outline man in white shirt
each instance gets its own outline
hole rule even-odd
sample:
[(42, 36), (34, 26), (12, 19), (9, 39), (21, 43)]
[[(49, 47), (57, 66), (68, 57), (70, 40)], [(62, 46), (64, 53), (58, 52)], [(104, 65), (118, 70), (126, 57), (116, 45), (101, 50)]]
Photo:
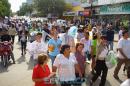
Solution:
[(34, 42), (30, 43), (30, 45), (28, 45), (28, 50), (29, 52), (32, 56), (35, 62), (33, 63), (36, 64), (37, 63), (37, 59), (39, 54), (44, 53), (48, 52), (47, 51), (47, 46), (46, 48), (47, 44), (46, 46), (44, 42), (42, 42), (42, 33), (37, 33), (36, 38)]
[(69, 46), (70, 44), (70, 48), (72, 52), (75, 52), (75, 45), (74, 38), (72, 36), (68, 35), (68, 31), (70, 28), (71, 27), (67, 27), (65, 30), (65, 34), (61, 37), (60, 38), (62, 41), (62, 45), (68, 44)]
[(127, 79), (119, 86), (130, 86), (130, 66), (128, 66), (127, 71)]
[(129, 59), (130, 61), (130, 40), (128, 39), (129, 35), (128, 37), (128, 31), (123, 31), (122, 33), (123, 37), (120, 39), (118, 43), (118, 48), (117, 46), (118, 50), (118, 57), (117, 55), (118, 59), (118, 62), (116, 67), (114, 71), (114, 75), (113, 75), (115, 79), (119, 79), (118, 74), (119, 71), (123, 63), (124, 64), (126, 65), (126, 68), (129, 63), (130, 65), (129, 61), (130, 63)]

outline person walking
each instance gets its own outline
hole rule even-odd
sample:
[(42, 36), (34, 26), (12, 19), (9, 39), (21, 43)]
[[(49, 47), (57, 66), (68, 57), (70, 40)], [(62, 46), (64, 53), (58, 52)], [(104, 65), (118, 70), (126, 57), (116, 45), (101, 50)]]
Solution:
[(55, 73), (51, 73), (49, 68), (47, 64), (47, 63), (49, 59), (49, 57), (47, 55), (43, 54), (39, 54), (38, 57), (37, 63), (38, 63), (33, 69), (32, 79), (34, 83), (35, 81), (35, 86), (54, 86), (50, 83), (50, 79), (54, 74)]
[(55, 32), (52, 37), (48, 42), (48, 54), (52, 62), (52, 64), (53, 64), (56, 57), (60, 52), (60, 49), (62, 41), (58, 38), (58, 33)]
[(124, 65), (125, 63), (126, 68), (127, 66), (128, 65), (130, 61), (129, 62), (130, 58), (130, 51), (129, 53), (130, 49), (130, 40), (127, 38), (129, 37), (128, 30), (127, 32), (126, 30), (122, 32), (123, 37), (118, 41), (118, 47), (117, 45), (118, 53), (117, 58), (118, 56), (117, 61), (117, 65), (114, 71), (114, 75), (113, 75), (115, 79), (119, 79), (118, 74), (120, 69), (123, 63)]
[(113, 50), (113, 46), (114, 38), (114, 32), (112, 24), (110, 24), (107, 31), (107, 33), (106, 37), (107, 35), (108, 47), (110, 47), (109, 50)]
[(90, 61), (91, 60), (91, 56), (93, 52), (91, 51), (93, 51), (92, 48), (92, 42), (89, 38), (89, 32), (84, 32), (84, 39), (83, 37), (80, 41), (80, 43), (84, 44), (84, 48), (83, 51), (85, 55), (87, 60)]
[[(84, 47), (85, 46), (81, 43), (77, 43), (76, 46), (75, 56), (77, 61), (82, 74), (82, 77), (86, 76), (85, 75), (85, 67), (86, 57), (85, 57), (83, 52), (82, 51)], [(79, 74), (77, 70), (76, 73), (76, 78), (80, 78)], [(81, 86), (81, 83), (79, 83), (78, 86)], [(82, 79), (78, 79), (80, 80)]]
[(70, 45), (70, 48), (72, 52), (75, 52), (75, 45), (74, 38), (72, 36), (68, 35), (68, 31), (70, 28), (71, 27), (67, 27), (65, 30), (65, 34), (61, 37), (62, 42), (62, 46), (63, 45), (67, 44)]
[(38, 64), (37, 63), (38, 58), (37, 58), (39, 54), (43, 53), (47, 53), (47, 47), (44, 46), (46, 46), (44, 42), (42, 42), (42, 33), (37, 33), (35, 39), (35, 41), (29, 44), (31, 45), (28, 45), (28, 48), (27, 48), (29, 52), (30, 53), (32, 58), (34, 61), (34, 65)]
[(70, 50), (70, 46), (68, 45), (64, 45), (61, 47), (61, 51), (60, 54), (58, 54), (54, 62), (53, 67), (53, 72), (56, 72), (58, 69), (58, 74), (57, 72), (58, 76), (58, 80), (60, 81), (61, 85), (62, 86), (72, 86), (70, 85), (76, 86), (73, 84), (76, 84), (75, 80), (76, 80), (75, 72), (75, 68), (78, 72), (80, 77), (82, 77), (82, 74), (80, 69), (79, 68), (78, 63), (75, 56), (69, 52), (72, 52)]
[(26, 54), (26, 50), (27, 42), (28, 30), (27, 32), (24, 25), (23, 28), (20, 32), (20, 37), (21, 47), (21, 51), (22, 53), (21, 54), (22, 56)]
[(14, 44), (15, 36), (17, 33), (16, 29), (14, 25), (15, 24), (12, 24), (8, 31), (10, 36), (11, 36), (12, 43)]
[(99, 76), (101, 75), (101, 80), (99, 86), (105, 86), (106, 79), (108, 71), (108, 69), (105, 62), (105, 59), (107, 55), (108, 51), (107, 41), (106, 36), (101, 36), (101, 41), (99, 45), (97, 47), (96, 62), (95, 68), (94, 68), (96, 72), (94, 73), (92, 78), (90, 82), (90, 86), (92, 86)]

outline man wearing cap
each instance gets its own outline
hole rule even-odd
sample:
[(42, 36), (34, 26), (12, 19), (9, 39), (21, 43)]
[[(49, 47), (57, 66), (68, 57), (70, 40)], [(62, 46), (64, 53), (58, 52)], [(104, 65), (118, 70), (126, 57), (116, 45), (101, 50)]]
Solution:
[(128, 39), (129, 35), (128, 37), (128, 31), (123, 31), (122, 35), (124, 36), (118, 41), (118, 47), (117, 45), (118, 53), (117, 55), (118, 59), (117, 65), (114, 71), (114, 75), (113, 75), (115, 79), (119, 79), (118, 74), (120, 69), (123, 63), (124, 64), (125, 64), (127, 68), (130, 58), (130, 51), (129, 53), (130, 49), (130, 40)]

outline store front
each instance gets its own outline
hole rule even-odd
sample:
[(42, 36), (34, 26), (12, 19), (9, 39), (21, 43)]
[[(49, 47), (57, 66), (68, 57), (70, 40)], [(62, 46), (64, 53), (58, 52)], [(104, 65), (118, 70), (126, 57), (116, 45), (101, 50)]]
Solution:
[(128, 24), (130, 20), (130, 3), (120, 3), (122, 4), (108, 5), (100, 6), (99, 18), (106, 22), (109, 22), (107, 23), (112, 22), (117, 28), (117, 26), (122, 25), (128, 28), (129, 25)]

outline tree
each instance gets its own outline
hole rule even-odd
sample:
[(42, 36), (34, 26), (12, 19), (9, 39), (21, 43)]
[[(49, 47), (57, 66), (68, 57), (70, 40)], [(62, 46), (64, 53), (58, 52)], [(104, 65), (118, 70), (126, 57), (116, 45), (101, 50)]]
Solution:
[(62, 14), (65, 9), (65, 4), (64, 0), (34, 0), (34, 4), (36, 8), (36, 10), (41, 14), (43, 14), (43, 16), (46, 15), (46, 17), (49, 13), (53, 15), (53, 16), (57, 16), (62, 15)]
[(24, 2), (20, 8), (20, 10), (16, 13), (20, 16), (23, 16), (27, 14), (31, 15), (31, 14), (33, 11), (33, 5), (25, 3)]
[(0, 16), (10, 16), (11, 9), (10, 11), (10, 9), (11, 5), (9, 4), (8, 0), (0, 0)]

